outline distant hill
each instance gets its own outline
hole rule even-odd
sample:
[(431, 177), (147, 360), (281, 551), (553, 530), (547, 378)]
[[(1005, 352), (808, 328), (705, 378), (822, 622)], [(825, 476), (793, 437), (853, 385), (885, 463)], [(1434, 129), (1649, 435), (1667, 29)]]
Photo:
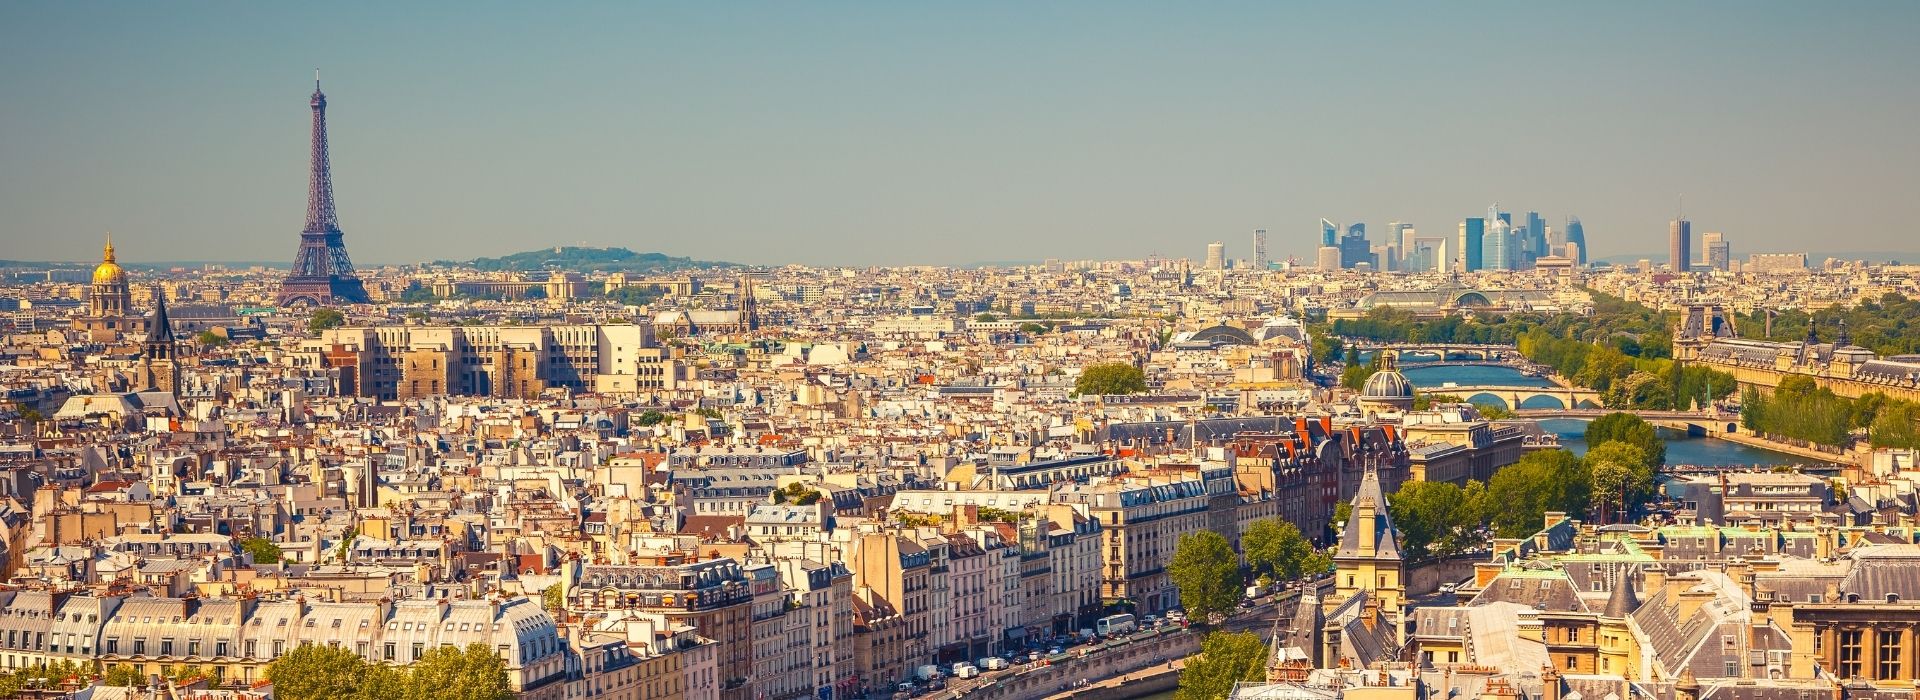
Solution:
[(667, 272), (687, 269), (740, 267), (735, 263), (712, 261), (701, 261), (654, 252), (639, 253), (620, 247), (594, 247), (562, 246), (490, 258), (479, 258), (462, 263), (443, 262), (439, 264), (459, 264), (486, 271), (524, 271), (559, 269), (586, 272)]

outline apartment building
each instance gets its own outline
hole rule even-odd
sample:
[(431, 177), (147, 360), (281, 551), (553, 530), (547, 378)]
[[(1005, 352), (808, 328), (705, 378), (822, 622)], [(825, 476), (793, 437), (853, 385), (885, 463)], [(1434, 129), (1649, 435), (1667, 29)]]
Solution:
[(293, 364), (330, 371), (336, 394), (391, 400), (450, 395), (532, 399), (548, 389), (564, 389), (573, 393), (635, 394), (641, 390), (643, 364), (648, 369), (647, 382), (664, 381), (663, 357), (645, 351), (655, 346), (653, 328), (646, 324), (610, 324), (602, 325), (502, 326), (404, 326), (331, 328), (292, 357)]

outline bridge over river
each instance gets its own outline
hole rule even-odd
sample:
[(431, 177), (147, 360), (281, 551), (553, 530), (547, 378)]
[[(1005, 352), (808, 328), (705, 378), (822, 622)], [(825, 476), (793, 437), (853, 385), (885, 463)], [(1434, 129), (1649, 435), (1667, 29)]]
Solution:
[[(1478, 398), (1491, 397), (1503, 402), (1505, 406), (1518, 412), (1543, 409), (1538, 404), (1543, 400), (1558, 402), (1558, 410), (1578, 410), (1587, 409), (1598, 410), (1601, 406), (1600, 392), (1582, 387), (1535, 386), (1477, 385), (1442, 385), (1433, 387), (1421, 387), (1424, 393), (1455, 396), (1470, 402)], [(1525, 406), (1532, 401), (1536, 406), (1529, 408)]]

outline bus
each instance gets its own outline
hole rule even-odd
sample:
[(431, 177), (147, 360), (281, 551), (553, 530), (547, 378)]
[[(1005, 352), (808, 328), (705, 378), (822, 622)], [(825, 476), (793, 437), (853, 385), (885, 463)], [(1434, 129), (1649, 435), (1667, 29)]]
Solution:
[(1095, 634), (1105, 637), (1109, 637), (1131, 633), (1136, 630), (1135, 616), (1131, 614), (1117, 614), (1097, 619), (1095, 626)]

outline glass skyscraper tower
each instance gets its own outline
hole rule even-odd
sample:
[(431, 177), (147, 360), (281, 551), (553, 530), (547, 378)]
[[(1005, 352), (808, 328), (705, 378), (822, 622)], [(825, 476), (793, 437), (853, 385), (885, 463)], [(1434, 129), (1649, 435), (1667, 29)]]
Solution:
[(1584, 231), (1581, 221), (1575, 216), (1570, 215), (1567, 219), (1564, 235), (1566, 244), (1575, 247), (1575, 261), (1577, 265), (1583, 266), (1587, 263), (1588, 249), (1584, 236)]
[(1487, 220), (1481, 218), (1468, 218), (1463, 220), (1459, 226), (1459, 244), (1461, 271), (1470, 272), (1483, 270), (1482, 247)]

